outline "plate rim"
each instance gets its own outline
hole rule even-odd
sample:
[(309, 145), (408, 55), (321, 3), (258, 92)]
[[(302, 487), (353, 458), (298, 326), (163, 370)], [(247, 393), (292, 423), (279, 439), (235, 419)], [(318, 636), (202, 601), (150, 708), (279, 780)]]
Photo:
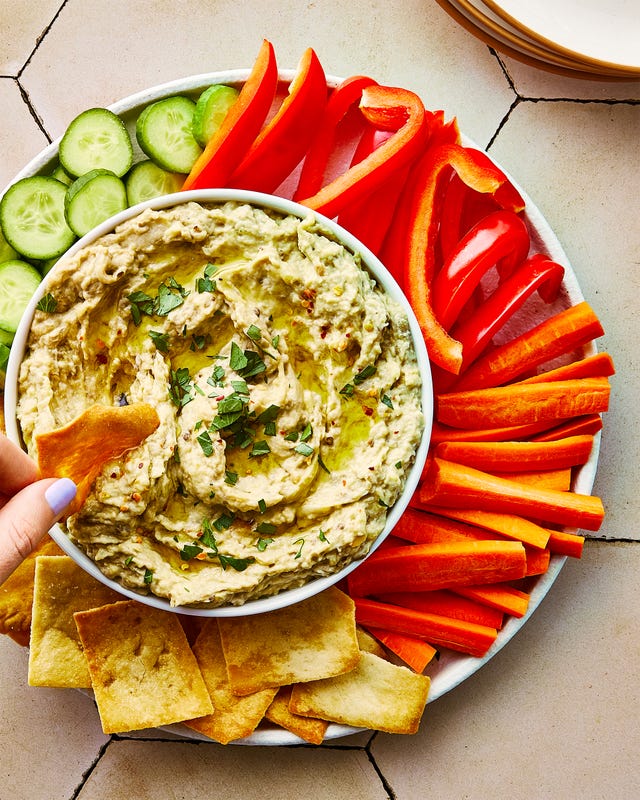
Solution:
[(640, 76), (640, 64), (627, 64), (597, 57), (585, 52), (567, 46), (532, 28), (502, 7), (500, 3), (495, 0), (483, 0), (484, 4), (504, 20), (527, 36), (539, 42), (557, 53), (564, 54), (580, 63), (608, 69), (612, 69), (629, 75), (629, 77)]

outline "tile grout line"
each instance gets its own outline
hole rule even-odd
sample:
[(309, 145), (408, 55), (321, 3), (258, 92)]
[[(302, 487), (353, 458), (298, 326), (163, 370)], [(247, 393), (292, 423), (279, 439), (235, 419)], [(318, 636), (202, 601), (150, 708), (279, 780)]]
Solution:
[(48, 25), (46, 25), (40, 35), (36, 39), (35, 45), (15, 77), (19, 79), (38, 49), (42, 41), (44, 40), (63, 9), (67, 5), (67, 0), (63, 0), (63, 1), (51, 20)]
[(114, 739), (114, 737), (110, 736), (109, 740), (99, 747), (97, 754), (93, 761), (82, 775), (81, 781), (70, 796), (68, 800), (77, 800), (82, 790)]

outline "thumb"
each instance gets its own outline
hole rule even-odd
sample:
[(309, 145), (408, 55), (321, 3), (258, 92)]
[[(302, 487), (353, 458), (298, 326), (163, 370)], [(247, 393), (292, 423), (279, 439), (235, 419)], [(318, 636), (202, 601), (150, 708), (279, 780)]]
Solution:
[(0, 585), (34, 548), (64, 510), (75, 497), (76, 489), (74, 482), (67, 478), (40, 480), (30, 484), (12, 497), (0, 511)]

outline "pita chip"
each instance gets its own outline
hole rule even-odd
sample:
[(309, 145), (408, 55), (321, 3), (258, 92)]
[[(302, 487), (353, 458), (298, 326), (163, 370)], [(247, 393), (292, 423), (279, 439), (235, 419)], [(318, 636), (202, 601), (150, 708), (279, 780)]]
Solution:
[(428, 698), (430, 681), (428, 677), (416, 673), (405, 667), (396, 665), (373, 654), (364, 652), (355, 669), (348, 673), (327, 679), (298, 684), (292, 688), (290, 708), (294, 713), (322, 718), (338, 723), (388, 732), (410, 734), (416, 733)]
[(29, 658), (28, 679), (29, 685), (68, 688), (90, 688), (91, 684), (88, 668), (73, 616), (75, 612), (101, 606), (119, 600), (119, 595), (92, 577), (67, 556), (39, 556), (36, 560)]
[(67, 477), (72, 479), (78, 487), (76, 498), (67, 513), (69, 515), (79, 510), (87, 496), (95, 479), (110, 460), (121, 457), (128, 451), (138, 446), (159, 427), (160, 422), (156, 409), (145, 403), (135, 403), (127, 406), (111, 406), (96, 404), (88, 408), (64, 427), (36, 435), (37, 457), (41, 477)]
[(74, 616), (88, 664), (93, 689), (104, 732), (109, 734), (165, 725), (213, 713), (213, 707), (199, 667), (177, 616), (131, 600), (118, 602), (87, 611), (78, 612)]
[(292, 692), (292, 686), (280, 687), (276, 696), (267, 710), (265, 716), (270, 721), (312, 744), (321, 744), (329, 724), (326, 720), (296, 714), (290, 710), (289, 704)]
[(336, 675), (353, 669), (358, 662), (360, 655), (356, 633), (354, 604), (350, 597), (333, 586), (323, 592), (291, 606), (258, 615), (219, 618), (218, 622), (229, 679), (233, 692), (242, 695), (269, 688)]

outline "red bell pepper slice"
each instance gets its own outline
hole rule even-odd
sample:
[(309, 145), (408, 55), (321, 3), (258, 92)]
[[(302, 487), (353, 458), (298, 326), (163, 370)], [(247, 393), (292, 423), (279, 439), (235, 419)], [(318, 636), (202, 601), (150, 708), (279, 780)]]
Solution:
[[(338, 223), (354, 235), (357, 239), (374, 253), (378, 255), (386, 234), (392, 222), (397, 203), (407, 178), (409, 164), (395, 173), (376, 190), (359, 202), (350, 204), (341, 213), (338, 218)], [(388, 131), (382, 131), (370, 125), (365, 130), (355, 150), (351, 165), (357, 164), (373, 152), (393, 134)]]
[(228, 185), (233, 187), (273, 193), (291, 173), (302, 159), (316, 133), (327, 102), (327, 89), (325, 73), (319, 60), (312, 48), (308, 48), (303, 55), (294, 78), (289, 87), (289, 93), (274, 116), (259, 134), (246, 155), (231, 176)]
[(196, 161), (182, 188), (182, 190), (221, 187), (225, 186), (230, 176), (250, 148), (261, 128), (273, 102), (277, 86), (278, 74), (274, 50), (270, 42), (264, 40), (254, 65), (236, 101), (230, 109), (218, 131), (214, 134), (201, 155)]
[(336, 216), (351, 203), (358, 201), (379, 187), (397, 170), (412, 160), (424, 147), (428, 133), (428, 117), (421, 99), (413, 92), (399, 88), (374, 85), (365, 88), (362, 93), (360, 108), (365, 118), (375, 126), (385, 130), (391, 130), (395, 133), (370, 155), (322, 188), (314, 195), (299, 201), (304, 205), (329, 217)]
[(454, 251), (435, 276), (432, 287), (432, 301), (434, 314), (444, 329), (449, 330), (457, 318), (466, 301), (471, 297), (481, 278), (492, 266), (505, 259), (509, 259), (509, 267), (521, 263), (529, 252), (530, 239), (527, 227), (521, 218), (512, 211), (499, 210), (483, 218), (461, 239)]
[(330, 156), (336, 142), (338, 127), (353, 105), (361, 100), (362, 91), (368, 86), (375, 85), (375, 81), (369, 77), (357, 75), (346, 79), (337, 87), (332, 92), (327, 102), (324, 115), (317, 133), (309, 148), (304, 160), (293, 200), (299, 200), (313, 195), (320, 190), (324, 180)]
[[(418, 188), (419, 178), (419, 170), (415, 169), (415, 159), (409, 166), (406, 179), (397, 205), (392, 224), (387, 232), (382, 246), (380, 250), (380, 258), (399, 284), (403, 287), (405, 278), (404, 266), (406, 254), (406, 245), (409, 235), (409, 230), (411, 219), (411, 205)], [(442, 144), (459, 144), (460, 135), (455, 118), (445, 124), (444, 111), (438, 110), (431, 113), (430, 130), (425, 152), (420, 155), (420, 159), (424, 158), (427, 149), (434, 148)]]
[(416, 183), (418, 187), (411, 205), (408, 233), (408, 252), (404, 264), (404, 285), (417, 318), (432, 361), (449, 372), (458, 374), (462, 364), (462, 344), (448, 335), (436, 317), (433, 309), (431, 288), (436, 272), (436, 249), (443, 197), (442, 184), (448, 178), (452, 167), (465, 184), (477, 191), (493, 195), (502, 206), (514, 211), (521, 211), (525, 203), (502, 171), (481, 151), (455, 144), (445, 144), (428, 150), (417, 168)]
[(557, 295), (564, 276), (564, 267), (542, 254), (535, 254), (524, 261), (509, 278), (499, 285), (489, 298), (468, 319), (456, 326), (453, 332), (456, 339), (463, 344), (463, 369), (473, 362), (483, 351), (493, 336), (513, 315), (537, 289), (543, 300), (548, 303), (553, 302)]

